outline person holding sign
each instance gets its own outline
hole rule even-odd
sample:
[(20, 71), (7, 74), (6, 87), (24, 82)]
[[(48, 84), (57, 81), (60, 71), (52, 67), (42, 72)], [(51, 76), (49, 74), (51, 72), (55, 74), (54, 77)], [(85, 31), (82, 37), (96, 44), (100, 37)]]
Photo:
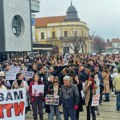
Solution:
[[(59, 109), (59, 103), (57, 99), (59, 99), (56, 97), (59, 97), (59, 93), (60, 93), (61, 86), (58, 81), (59, 81), (58, 78), (59, 77), (54, 77), (53, 82), (53, 84), (50, 84), (48, 87), (48, 94), (53, 95), (54, 95), (54, 96), (53, 100), (49, 100), (54, 103), (52, 104), (50, 104), (50, 118), (47, 119), (50, 120), (54, 120), (54, 113), (56, 116), (56, 120), (61, 120)], [(56, 101), (55, 100), (54, 102), (55, 98), (57, 98)]]
[(30, 98), (32, 105), (33, 114), (34, 120), (37, 120), (37, 114), (39, 113), (40, 120), (43, 120), (43, 107), (42, 106), (43, 102), (44, 86), (43, 81), (41, 81), (38, 75), (39, 74), (34, 74), (33, 78), (33, 82), (32, 80), (29, 87), (30, 89), (29, 90)]
[(92, 104), (93, 95), (95, 95), (97, 87), (97, 85), (95, 83), (94, 78), (94, 74), (91, 74), (88, 79), (85, 83), (83, 90), (83, 91), (85, 94), (85, 103), (87, 110), (87, 120), (90, 120), (90, 112), (92, 115), (92, 120), (96, 120), (95, 110), (95, 106), (90, 105)]

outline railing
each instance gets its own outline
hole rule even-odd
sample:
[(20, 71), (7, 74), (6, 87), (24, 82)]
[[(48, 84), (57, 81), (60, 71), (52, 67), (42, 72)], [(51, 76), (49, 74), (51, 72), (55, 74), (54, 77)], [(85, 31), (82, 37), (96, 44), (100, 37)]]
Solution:
[(56, 37), (50, 37), (52, 38), (47, 38), (48, 41), (57, 40), (59, 39)]

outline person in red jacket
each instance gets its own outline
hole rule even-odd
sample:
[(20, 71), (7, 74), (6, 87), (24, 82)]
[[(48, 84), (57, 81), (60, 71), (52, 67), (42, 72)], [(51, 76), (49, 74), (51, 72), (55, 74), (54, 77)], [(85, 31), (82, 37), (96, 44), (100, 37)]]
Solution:
[(39, 93), (39, 95), (35, 89), (35, 91), (31, 90), (33, 89), (33, 85), (39, 85), (44, 84), (43, 81), (41, 81), (38, 75), (39, 74), (35, 74), (33, 77), (33, 82), (32, 80), (29, 87), (30, 101), (31, 99), (33, 114), (34, 120), (37, 120), (37, 114), (39, 113), (40, 120), (43, 120), (43, 106), (42, 108), (43, 100), (43, 93)]

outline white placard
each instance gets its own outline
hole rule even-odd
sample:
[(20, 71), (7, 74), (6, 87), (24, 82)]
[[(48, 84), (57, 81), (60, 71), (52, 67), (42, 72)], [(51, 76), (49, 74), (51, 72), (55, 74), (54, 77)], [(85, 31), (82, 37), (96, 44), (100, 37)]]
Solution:
[(32, 71), (21, 71), (23, 75), (27, 80), (31, 78), (33, 78), (34, 72)]
[(32, 85), (32, 93), (37, 93), (35, 94), (44, 93), (44, 85)]
[(10, 70), (5, 72), (5, 79), (8, 80), (16, 80), (16, 74), (20, 72), (20, 67), (18, 66), (14, 66), (12, 65), (10, 69)]
[(90, 106), (98, 106), (99, 104), (100, 95), (93, 95), (92, 101), (92, 105)]

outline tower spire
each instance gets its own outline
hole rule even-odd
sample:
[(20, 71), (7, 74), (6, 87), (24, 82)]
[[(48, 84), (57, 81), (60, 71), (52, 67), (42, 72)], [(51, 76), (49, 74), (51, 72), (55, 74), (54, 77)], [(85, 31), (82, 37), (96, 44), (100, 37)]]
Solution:
[(72, 5), (72, 0), (71, 1), (71, 7)]

